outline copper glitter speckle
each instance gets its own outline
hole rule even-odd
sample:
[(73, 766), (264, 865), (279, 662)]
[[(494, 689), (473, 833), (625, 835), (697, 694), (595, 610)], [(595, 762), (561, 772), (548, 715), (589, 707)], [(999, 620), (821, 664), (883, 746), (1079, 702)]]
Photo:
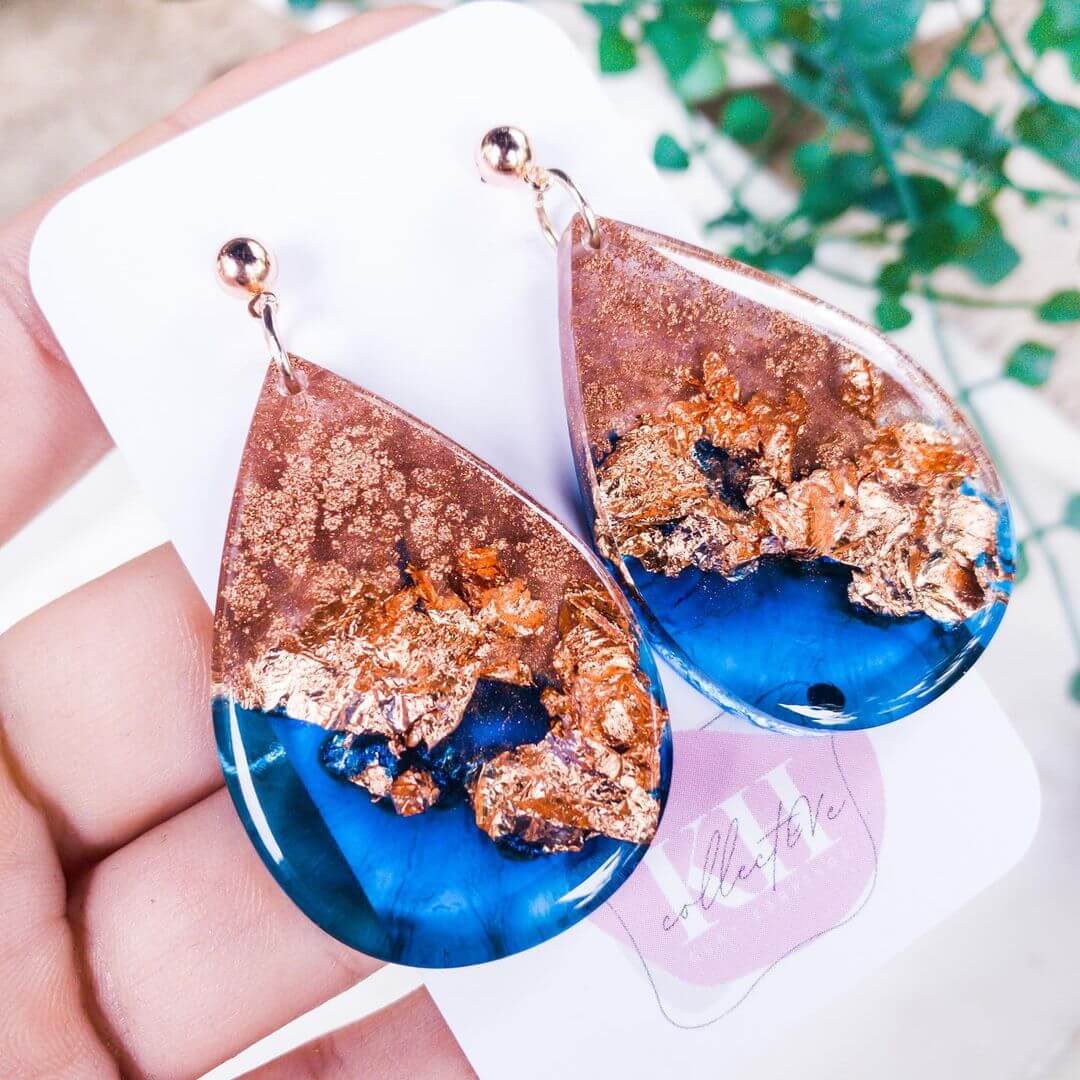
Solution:
[(367, 392), (297, 359), (307, 390), (289, 398), (278, 393), (275, 370), (269, 372), (252, 425), (228, 528), (216, 622), (214, 687), (246, 708), (284, 714), (338, 733), (342, 755), (381, 746), (357, 771), (336, 773), (406, 816), (427, 812), (444, 794), (424, 758), (458, 729), (481, 680), (533, 688), (552, 718), (549, 736), (472, 765), (467, 789), (480, 825), (495, 839), (519, 839), (537, 851), (571, 850), (597, 834), (647, 843), (659, 818), (660, 748), (667, 719), (639, 665), (638, 645), (624, 600), (554, 524), (499, 476), (436, 433)]
[[(399, 757), (419, 745), (432, 749), (458, 728), (480, 677), (528, 685), (532, 675), (517, 655), (518, 642), (540, 630), (544, 612), (520, 581), (511, 581), (486, 549), (474, 549), (461, 555), (463, 597), (452, 591), (438, 592), (425, 572), (410, 567), (415, 584), (380, 601), (359, 592), (316, 613), (301, 635), (287, 638), (253, 662), (247, 684), (253, 696), (243, 703), (266, 712), (282, 709), (292, 717), (358, 735), (377, 735)], [(638, 646), (626, 620), (603, 590), (591, 585), (572, 588), (561, 606), (553, 665), (559, 681), (540, 697), (553, 722), (551, 734), (538, 744), (519, 746), (482, 767), (473, 797), (478, 824), (496, 840), (512, 835), (544, 851), (577, 850), (593, 834), (647, 843), (658, 820), (659, 804), (651, 793), (660, 783), (660, 746), (665, 722), (638, 662)], [(393, 779), (384, 767), (372, 764), (351, 780), (378, 798), (389, 796), (398, 814), (420, 814), (438, 801), (440, 791), (429, 772), (410, 767)]]
[[(581, 421), (575, 436), (579, 465), (592, 474), (598, 545), (613, 562), (635, 557), (649, 571), (675, 576), (689, 566), (734, 578), (752, 571), (764, 557), (781, 556), (804, 561), (826, 558), (853, 568), (849, 601), (874, 613), (895, 616), (921, 612), (945, 624), (960, 622), (1003, 594), (995, 587), (1006, 577), (996, 550), (997, 511), (968, 488), (983, 466), (959, 439), (928, 420), (906, 388), (857, 351), (793, 317), (697, 276), (679, 265), (680, 244), (607, 219), (600, 223), (605, 242), (598, 252), (584, 246), (580, 221), (559, 251), (573, 296), (563, 295), (563, 348), (569, 358), (568, 393), (580, 392)], [(713, 261), (752, 282), (762, 275), (717, 257)]]
[[(784, 555), (803, 560), (830, 558), (856, 570), (848, 592), (851, 601), (877, 613), (897, 616), (920, 611), (947, 624), (965, 619), (985, 603), (987, 590), (999, 575), (995, 557), (996, 514), (984, 501), (960, 490), (976, 464), (950, 436), (918, 421), (882, 430), (853, 456), (795, 479), (792, 459), (797, 438), (804, 425), (806, 403), (794, 392), (780, 405), (759, 392), (743, 404), (738, 386), (717, 353), (704, 360), (704, 391), (686, 401), (673, 403), (659, 419), (646, 418), (622, 438), (597, 471), (599, 495), (605, 510), (601, 544), (610, 552), (638, 558), (647, 569), (673, 576), (690, 566), (731, 577), (750, 568), (763, 555)], [(857, 382), (867, 393), (874, 383), (860, 373)]]
[(452, 590), (440, 591), (425, 571), (406, 568), (414, 583), (382, 600), (361, 589), (315, 612), (298, 635), (289, 635), (251, 662), (244, 704), (267, 712), (281, 708), (290, 716), (327, 727), (384, 737), (395, 754), (422, 744), (431, 749), (457, 727), (481, 677), (524, 685), (531, 681), (531, 672), (520, 656), (520, 640), (537, 632), (543, 622), (543, 610), (520, 581), (508, 582), (496, 564), (497, 584), (485, 589), (467, 588), (473, 606)]
[[(215, 678), (250, 701), (250, 664), (290, 636), (298, 638), (336, 604), (378, 602), (404, 589), (429, 587), (408, 577), (407, 565), (422, 567), (429, 586), (441, 593), (482, 587), (472, 570), (456, 565), (460, 553), (493, 548), (508, 581), (528, 579), (531, 598), (555, 614), (567, 582), (592, 579), (596, 571), (548, 520), (524, 506), (518, 491), (440, 436), (378, 398), (316, 366), (296, 360), (309, 388), (304, 394), (285, 397), (269, 373), (254, 416), (227, 532), (216, 622)], [(522, 639), (521, 659), (535, 674), (548, 674), (557, 631), (551, 618), (537, 633)], [(511, 595), (490, 597), (510, 617)]]

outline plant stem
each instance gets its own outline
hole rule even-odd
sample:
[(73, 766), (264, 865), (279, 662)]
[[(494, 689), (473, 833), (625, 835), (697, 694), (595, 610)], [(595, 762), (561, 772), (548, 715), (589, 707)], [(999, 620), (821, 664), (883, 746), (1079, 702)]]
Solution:
[(1063, 527), (1064, 521), (1055, 521), (1043, 525), (1032, 528), (1026, 537), (1020, 539), (1018, 542), (1025, 544), (1033, 540), (1036, 540)]
[(1014, 480), (991, 432), (968, 394), (964, 394), (962, 383), (948, 344), (937, 308), (931, 296), (926, 296), (932, 325), (943, 365), (953, 384), (961, 392), (957, 395), (964, 400), (966, 410), (992, 459), (1009, 493), (1009, 498), (1031, 528), (1030, 538), (1039, 546), (1059, 597), (1066, 622), (1076, 653), (1080, 656), (1080, 621), (1070, 602), (1066, 579), (1056, 555), (1046, 542), (1044, 535), (1049, 529), (1045, 526), (1033, 526), (1034, 518), (1018, 485)]
[[(982, 180), (980, 168), (969, 165), (966, 160), (956, 162), (940, 158), (906, 141), (898, 148), (898, 152), (957, 176), (962, 180)], [(1080, 200), (1080, 191), (1065, 191), (1053, 189), (1032, 188), (1016, 183), (1001, 170), (989, 169), (991, 181), (999, 186), (1009, 188), (1028, 200), (1037, 201), (1043, 200), (1074, 201)]]
[(1040, 302), (1013, 298), (1005, 298), (979, 297), (937, 289), (931, 286), (923, 286), (917, 291), (935, 301), (955, 306), (984, 309), (1021, 310), (1032, 310), (1038, 306)]
[[(837, 106), (821, 97), (812, 83), (796, 75), (790, 75), (779, 68), (768, 55), (761, 40), (745, 33), (750, 50), (750, 55), (761, 63), (776, 82), (786, 90), (789, 95), (836, 127), (844, 128), (859, 122), (852, 112), (842, 106)], [(919, 160), (965, 179), (978, 179), (980, 169), (972, 167), (966, 159), (956, 163), (932, 154), (912, 142), (911, 137), (901, 128), (878, 117), (875, 122), (880, 137), (888, 140), (898, 153), (905, 153)], [(1080, 193), (1047, 189), (1029, 188), (1012, 181), (1001, 169), (991, 169), (994, 184), (1010, 188), (1029, 200), (1050, 199), (1068, 201), (1080, 200)], [(1043, 98), (1046, 97), (1019, 66), (1019, 62), (1009, 49), (1010, 62), (1023, 74), (1025, 83)], [(1000, 31), (984, 12), (971, 25), (976, 26), (984, 23), (995, 28), (997, 40), (1001, 42)], [(869, 120), (863, 112), (863, 117), (869, 128)]]
[(982, 18), (993, 33), (1003, 55), (1016, 75), (1027, 89), (1042, 102), (1050, 100), (1043, 90), (1037, 85), (1032, 77), (1021, 63), (1003, 31), (993, 15), (991, 10), (992, 6), (991, 0), (986, 0), (984, 7)]
[[(1034, 310), (1041, 302), (1014, 298), (997, 298), (972, 296), (938, 289), (924, 282), (901, 290), (901, 295), (920, 295), (936, 302), (954, 306), (982, 309), (1023, 310)], [(815, 263), (821, 271), (836, 280), (872, 291), (876, 291), (878, 287), (875, 282), (864, 279), (826, 264)]]
[(814, 236), (820, 242), (837, 242), (878, 245), (887, 243), (892, 239), (888, 234), (888, 225), (883, 225), (879, 228), (848, 232), (841, 230), (828, 230), (824, 229), (815, 231)]
[(1002, 374), (988, 376), (968, 384), (963, 388), (962, 393), (965, 401), (968, 401), (972, 395), (979, 391), (995, 385), (1000, 385), (1002, 381)]
[(944, 89), (949, 78), (986, 19), (986, 10), (981, 14), (972, 20), (963, 36), (957, 44), (951, 51), (947, 61), (928, 86), (922, 101), (922, 105), (932, 99)]

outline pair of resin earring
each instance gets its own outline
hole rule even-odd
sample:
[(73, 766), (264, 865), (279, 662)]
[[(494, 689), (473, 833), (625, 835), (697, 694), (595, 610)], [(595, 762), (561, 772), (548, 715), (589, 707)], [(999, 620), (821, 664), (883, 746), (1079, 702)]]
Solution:
[[(709, 698), (763, 726), (788, 729), (868, 727), (901, 717), (937, 696), (970, 666), (1002, 618), (1013, 558), (1008, 512), (992, 464), (947, 397), (914, 363), (869, 327), (774, 278), (680, 242), (596, 216), (565, 172), (535, 165), (523, 132), (497, 127), (481, 142), (482, 176), (531, 185), (542, 231), (558, 250), (564, 379), (575, 465), (601, 562), (562, 525), (489, 466), (397, 407), (286, 351), (278, 335), (270, 255), (253, 239), (230, 240), (218, 255), (218, 273), (262, 323), (271, 357), (241, 464), (225, 544), (215, 625), (213, 722), (229, 789), (258, 852), (294, 901), (324, 929), (368, 955), (419, 966), (457, 966), (505, 956), (547, 939), (591, 912), (625, 880), (656, 833), (672, 769), (667, 715), (648, 640)], [(569, 192), (578, 211), (560, 238), (548, 217), (545, 198), (555, 186)]]

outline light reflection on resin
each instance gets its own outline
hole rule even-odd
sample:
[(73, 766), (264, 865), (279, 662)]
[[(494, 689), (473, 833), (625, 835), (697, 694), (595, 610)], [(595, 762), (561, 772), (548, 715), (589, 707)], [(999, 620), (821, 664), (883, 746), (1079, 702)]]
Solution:
[[(282, 715), (250, 711), (219, 697), (214, 704), (215, 731), (227, 783), (253, 844), (297, 906), (325, 930), (363, 953), (405, 964), (427, 967), (457, 966), (490, 960), (529, 948), (570, 927), (612, 894), (626, 879), (646, 849), (640, 845), (595, 836), (578, 851), (540, 855), (519, 854), (495, 843), (477, 828), (467, 797), (460, 791), (423, 815), (402, 817), (323, 765), (323, 749), (331, 735), (314, 725)], [(503, 747), (503, 735), (531, 740), (546, 731), (546, 715), (536, 700), (524, 710), (520, 694), (501, 687), (480, 696), (458, 729), (463, 739)], [(664, 789), (670, 776), (670, 747), (665, 741), (662, 760)], [(508, 713), (499, 712), (501, 695), (507, 694)], [(243, 770), (236, 768), (237, 755), (242, 754)]]
[(306, 390), (283, 396), (272, 367), (260, 397), (241, 466), (227, 533), (215, 626), (213, 711), (216, 736), (228, 787), (252, 841), (269, 869), (297, 904), (324, 929), (366, 954), (417, 966), (453, 966), (495, 959), (546, 940), (588, 914), (626, 879), (654, 836), (670, 779), (670, 745), (659, 680), (624, 597), (596, 561), (552, 519), (481, 462), (398, 409), (316, 366), (294, 359)]
[(658, 648), (703, 692), (759, 724), (785, 729), (867, 727), (895, 720), (934, 700), (970, 667), (995, 631), (1009, 595), (1014, 547), (1008, 512), (995, 472), (976, 437), (938, 387), (890, 342), (862, 323), (766, 275), (701, 250), (613, 221), (601, 221), (601, 249), (584, 244), (584, 224), (577, 218), (560, 245), (560, 298), (566, 394), (579, 480), (599, 549), (625, 583)]

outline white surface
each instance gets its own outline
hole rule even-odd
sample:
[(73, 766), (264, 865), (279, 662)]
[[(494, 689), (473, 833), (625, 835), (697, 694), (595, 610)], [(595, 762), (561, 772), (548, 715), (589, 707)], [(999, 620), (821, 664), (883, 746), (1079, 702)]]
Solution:
[[(535, 230), (526, 195), (482, 188), (470, 160), (479, 132), (509, 118), (535, 132), (543, 159), (566, 164), (603, 212), (675, 234), (689, 233), (572, 49), (547, 24), (524, 12), (485, 5), (463, 10), (295, 82), (82, 189), (51, 214), (33, 250), (33, 285), (62, 342), (207, 596), (214, 590), (224, 520), (248, 415), (263, 371), (257, 329), (213, 283), (210, 260), (221, 239), (242, 231), (262, 237), (277, 250), (282, 266), (283, 327), (290, 347), (410, 408), (492, 462), (558, 512), (570, 516), (572, 489), (559, 384), (551, 257)], [(1013, 828), (994, 861), (966, 867), (949, 908), (1017, 856), (1033, 823), (1033, 792), (1026, 760), (971, 678), (945, 699), (951, 710), (990, 709), (984, 746), (1000, 735), (1002, 774), (985, 777), (1018, 797)], [(289, 147), (275, 159), (272, 184), (222, 192), (206, 165), (241, 145)], [(150, 227), (177, 254), (169, 283), (125, 272)], [(421, 176), (396, 169), (414, 131), (424, 129), (434, 165)], [(682, 722), (707, 707), (668, 680)], [(491, 47), (488, 36), (523, 39), (517, 48)], [(357, 110), (356, 101), (381, 99), (382, 111)], [(493, 70), (492, 56), (513, 56), (502, 71)], [(556, 85), (543, 77), (554, 63), (561, 72)], [(589, 132), (606, 131), (602, 155)], [(898, 928), (899, 939), (923, 927)], [(65, 262), (49, 256), (61, 244)]]
[[(490, 965), (428, 975), (428, 985), (481, 1077), (497, 1077), (511, 1060), (519, 1080), (612, 1075), (641, 1078), (706, 1072), (714, 1062), (749, 1071), (766, 1046), (798, 1019), (826, 1007), (839, 993), (953, 911), (1016, 862), (1029, 845), (1038, 817), (1038, 787), (1026, 753), (980, 680), (972, 678), (914, 717), (870, 735), (884, 782), (885, 826), (869, 891), (850, 906), (855, 917), (799, 949), (775, 954), (774, 965), (739, 981), (703, 986), (680, 983), (651, 967), (663, 1013), (627, 942), (586, 921), (544, 946)], [(822, 875), (843, 875), (851, 858), (851, 847), (843, 847), (835, 867), (828, 859), (800, 864), (794, 892), (760, 914), (756, 933), (768, 934), (770, 920), (797, 917), (790, 907), (809, 900)], [(558, 1038), (538, 1040), (522, 1053), (521, 1032), (558, 1001)], [(740, 937), (724, 935), (709, 946), (738, 952)], [(699, 894), (697, 878), (687, 873), (684, 901), (691, 904)], [(979, 807), (978, 828), (964, 828), (969, 807)], [(625, 911), (625, 893), (618, 893), (612, 903)], [(634, 876), (649, 872), (649, 857)], [(674, 783), (680, 781), (677, 756)]]
[[(237, 234), (259, 237), (278, 255), (282, 332), (288, 348), (361, 383), (440, 428), (563, 516), (573, 512), (574, 477), (565, 442), (552, 254), (539, 236), (528, 191), (495, 190), (479, 183), (473, 153), (484, 130), (509, 118), (537, 134), (537, 152), (552, 161), (574, 162), (576, 180), (607, 213), (668, 233), (687, 232), (689, 225), (627, 139), (613, 137), (622, 125), (571, 45), (547, 20), (518, 9), (474, 6), (451, 13), (296, 80), (100, 178), (66, 198), (41, 225), (31, 252), (32, 288), (100, 412), (205, 595), (214, 596), (226, 517), (246, 428), (264, 372), (264, 346), (257, 326), (215, 280), (212, 259), (222, 241)], [(243, 152), (266, 162), (267, 182), (223, 186), (213, 163)], [(143, 264), (145, 236), (152, 230), (170, 253), (168, 282)], [(481, 48), (482, 35), (527, 37), (520, 49)], [(426, 168), (402, 168), (422, 136)], [(387, 98), (391, 86), (395, 105), (368, 111), (357, 103)], [(611, 131), (600, 154), (592, 133)], [(555, 66), (561, 74), (554, 86), (542, 76)]]

